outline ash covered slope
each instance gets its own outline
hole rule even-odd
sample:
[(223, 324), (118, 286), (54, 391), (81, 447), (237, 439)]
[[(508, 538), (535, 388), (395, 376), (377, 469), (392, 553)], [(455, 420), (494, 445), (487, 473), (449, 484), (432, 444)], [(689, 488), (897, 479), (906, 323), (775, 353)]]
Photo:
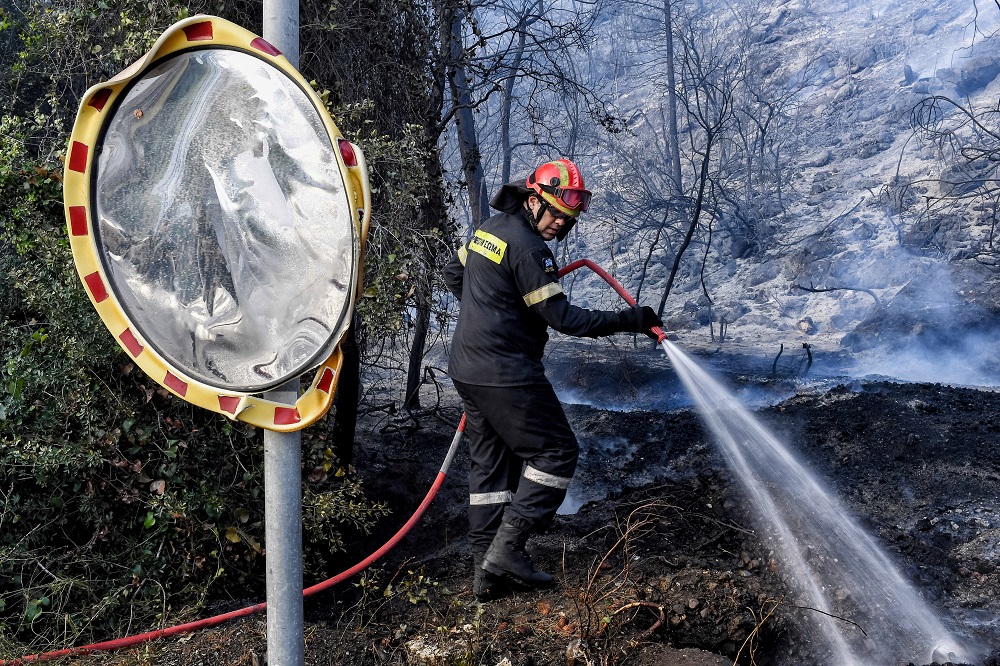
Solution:
[[(790, 0), (769, 6), (719, 2), (713, 12), (719, 41), (738, 35), (753, 11), (761, 21), (750, 31), (768, 86), (789, 93), (788, 149), (782, 166), (791, 176), (782, 197), (786, 212), (769, 220), (771, 236), (758, 252), (738, 257), (741, 249), (717, 234), (718, 257), (703, 277), (699, 272), (704, 246), (693, 248), (666, 304), (667, 325), (687, 339), (708, 337), (708, 321), (726, 317), (730, 339), (776, 351), (778, 345), (849, 350), (858, 354), (859, 370), (906, 378), (997, 383), (997, 358), (982, 358), (970, 365), (963, 362), (953, 378), (926, 374), (918, 362), (926, 347), (964, 359), (972, 349), (979, 354), (981, 336), (995, 336), (1000, 305), (1000, 278), (981, 256), (993, 224), (975, 201), (943, 213), (923, 214), (926, 199), (942, 189), (933, 182), (918, 184), (901, 202), (894, 200), (892, 184), (928, 178), (952, 178), (962, 166), (957, 156), (915, 139), (911, 123), (913, 107), (932, 96), (943, 96), (980, 110), (995, 106), (1000, 93), (1000, 7), (966, 0), (883, 2), (817, 2)], [(613, 264), (619, 276), (637, 276), (645, 251), (636, 241), (607, 233), (606, 224), (616, 212), (613, 200), (604, 200), (596, 216), (602, 223), (581, 225), (579, 245), (569, 252)], [(622, 117), (652, 117), (663, 93), (639, 81), (618, 97)], [(665, 284), (670, 257), (663, 253), (648, 273), (641, 300), (656, 303)], [(609, 307), (605, 288), (589, 277), (575, 281), (574, 296), (588, 306)], [(595, 190), (607, 189), (614, 175), (615, 157), (599, 155)], [(648, 141), (644, 119), (632, 125), (636, 152)], [(611, 19), (601, 27), (613, 35), (624, 23)], [(851, 289), (809, 292), (798, 287)], [(891, 367), (877, 364), (891, 350)], [(937, 374), (942, 363), (930, 365)], [(713, 308), (702, 289), (702, 278)]]

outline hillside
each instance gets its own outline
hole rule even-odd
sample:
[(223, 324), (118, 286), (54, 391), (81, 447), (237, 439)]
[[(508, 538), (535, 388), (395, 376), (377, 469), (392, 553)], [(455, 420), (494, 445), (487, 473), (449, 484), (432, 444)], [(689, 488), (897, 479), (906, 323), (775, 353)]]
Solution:
[[(734, 244), (725, 242), (714, 253), (704, 277), (700, 273), (701, 245), (681, 272), (666, 306), (668, 328), (690, 342), (708, 342), (710, 319), (717, 334), (719, 317), (725, 318), (729, 339), (772, 353), (803, 345), (857, 353), (857, 373), (984, 384), (997, 382), (998, 359), (977, 343), (996, 333), (995, 315), (1000, 309), (997, 272), (976, 253), (984, 244), (983, 208), (970, 202), (952, 228), (921, 219), (919, 201), (903, 212), (893, 206), (890, 187), (896, 182), (954, 176), (955, 158), (916, 138), (911, 123), (915, 105), (932, 96), (944, 96), (978, 110), (994, 107), (999, 93), (1000, 9), (963, 0), (936, 2), (823, 3), (789, 0), (775, 6), (720, 3), (714, 14), (720, 43), (749, 31), (765, 88), (785, 95), (782, 164), (790, 186), (782, 192), (785, 213), (773, 219), (761, 252), (743, 258)], [(619, 212), (609, 196), (581, 226), (581, 241), (568, 250), (613, 266), (633, 291), (645, 252), (638, 241), (607, 233)], [(658, 87), (637, 77), (618, 99), (620, 114), (637, 119), (630, 128), (638, 151), (652, 150), (649, 120), (662, 97)], [(613, 306), (602, 285), (591, 279), (580, 279), (574, 292), (584, 305)], [(666, 259), (650, 269), (643, 300), (656, 305), (669, 267)], [(613, 160), (604, 154), (597, 160), (598, 192), (614, 180)], [(624, 29), (620, 15), (601, 25), (607, 31)], [(939, 359), (946, 352), (950, 363), (927, 365), (928, 350)], [(922, 187), (928, 197), (938, 193), (933, 183)], [(942, 364), (954, 367), (947, 377), (940, 375)]]

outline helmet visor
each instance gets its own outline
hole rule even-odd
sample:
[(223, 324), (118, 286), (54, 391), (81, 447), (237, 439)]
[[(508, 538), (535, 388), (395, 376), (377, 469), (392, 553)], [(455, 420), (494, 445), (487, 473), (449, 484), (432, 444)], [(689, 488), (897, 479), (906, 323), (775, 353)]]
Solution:
[(589, 190), (583, 189), (573, 189), (546, 185), (539, 183), (538, 185), (543, 191), (553, 195), (557, 198), (560, 204), (578, 213), (587, 211), (593, 194)]
[(564, 188), (561, 194), (557, 195), (561, 202), (570, 209), (578, 209), (582, 212), (586, 212), (589, 207), (589, 204), (593, 194), (589, 190), (567, 189)]

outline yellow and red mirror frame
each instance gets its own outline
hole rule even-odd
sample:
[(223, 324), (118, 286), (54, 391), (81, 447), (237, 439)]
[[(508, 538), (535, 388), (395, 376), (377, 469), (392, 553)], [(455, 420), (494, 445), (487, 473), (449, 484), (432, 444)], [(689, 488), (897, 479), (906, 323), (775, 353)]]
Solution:
[(216, 46), (249, 54), (266, 61), (292, 79), (312, 101), (325, 126), (333, 145), (350, 204), (356, 213), (353, 217), (357, 273), (356, 288), (350, 299), (350, 309), (361, 294), (364, 251), (370, 221), (371, 197), (366, 164), (362, 151), (343, 137), (320, 98), (302, 76), (276, 48), (260, 37), (225, 19), (203, 15), (185, 19), (171, 26), (141, 59), (107, 82), (90, 87), (82, 99), (68, 148), (64, 181), (64, 204), (73, 259), (84, 287), (101, 319), (123, 349), (140, 369), (170, 392), (188, 402), (230, 418), (273, 431), (295, 431), (308, 426), (326, 414), (332, 403), (343, 359), (339, 339), (332, 353), (317, 368), (312, 382), (293, 405), (277, 403), (253, 394), (220, 390), (190, 377), (169, 362), (144, 340), (111, 289), (100, 258), (93, 213), (92, 170), (96, 146), (116, 99), (126, 91), (133, 80), (141, 76), (164, 57), (189, 50)]

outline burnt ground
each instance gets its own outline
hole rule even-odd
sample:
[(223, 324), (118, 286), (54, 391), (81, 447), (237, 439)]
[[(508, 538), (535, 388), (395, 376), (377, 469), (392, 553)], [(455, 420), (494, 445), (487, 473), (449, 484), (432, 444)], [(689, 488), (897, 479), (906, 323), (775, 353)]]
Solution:
[[(745, 499), (691, 409), (660, 400), (654, 409), (632, 402), (629, 412), (570, 403), (566, 410), (582, 442), (581, 466), (572, 490), (578, 499), (594, 499), (570, 515), (558, 515), (552, 529), (530, 543), (536, 564), (559, 575), (559, 585), (551, 590), (523, 593), (488, 604), (477, 604), (471, 593), (471, 559), (464, 538), (467, 457), (461, 451), (437, 499), (416, 529), (367, 574), (307, 601), (307, 664), (470, 664), (522, 666), (552, 664), (712, 665), (717, 664), (819, 664), (797, 619), (802, 611), (786, 606), (780, 566), (757, 538)], [(978, 665), (996, 664), (1000, 648), (1000, 454), (1000, 392), (936, 385), (836, 379), (804, 381), (760, 358), (749, 366), (729, 368), (729, 380), (743, 392), (771, 392), (783, 399), (757, 413), (829, 485), (962, 638), (979, 642)], [(369, 493), (388, 500), (394, 511), (376, 534), (352, 544), (354, 560), (372, 551), (405, 521), (433, 480), (457, 422), (460, 409), (446, 390), (438, 410), (415, 423), (368, 418), (355, 463)], [(266, 664), (265, 620), (256, 616), (211, 630), (115, 654), (68, 660), (73, 663), (134, 664)], [(663, 361), (645, 353), (611, 373), (606, 363), (576, 364), (567, 380), (556, 353), (551, 364), (559, 380), (609, 402), (650, 392), (652, 380), (646, 369)], [(208, 610), (218, 612), (238, 607), (220, 602)], [(615, 399), (604, 387), (611, 383), (620, 389)], [(676, 395), (663, 384), (659, 394)]]

